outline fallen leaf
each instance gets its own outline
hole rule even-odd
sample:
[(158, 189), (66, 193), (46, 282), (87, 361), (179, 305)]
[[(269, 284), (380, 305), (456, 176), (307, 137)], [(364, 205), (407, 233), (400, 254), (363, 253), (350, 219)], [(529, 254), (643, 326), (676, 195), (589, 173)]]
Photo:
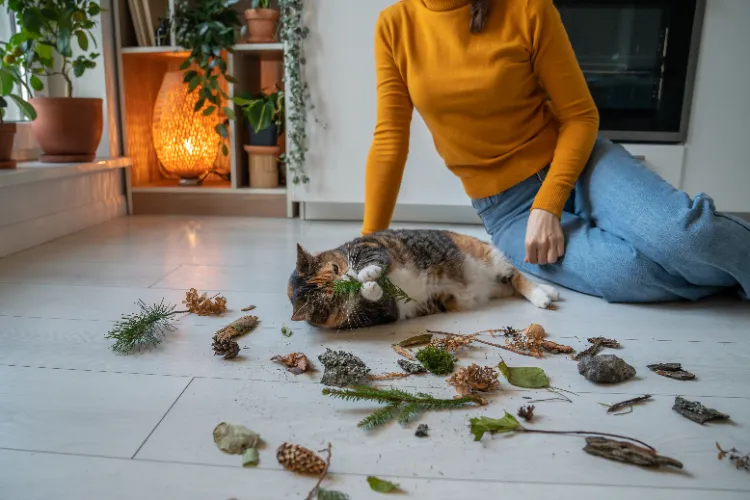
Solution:
[(395, 352), (404, 357), (412, 361), (416, 360), (415, 359), (414, 355), (407, 349), (402, 347), (397, 344), (393, 344), (392, 347)]
[(332, 490), (326, 490), (322, 488), (318, 488), (317, 493), (317, 500), (349, 500), (350, 497), (346, 494), (338, 491)]
[(408, 347), (412, 346), (428, 344), (432, 339), (433, 335), (428, 333), (429, 334), (424, 334), (411, 337), (401, 341), (397, 345), (404, 347)]
[(227, 453), (234, 454), (240, 454), (250, 448), (255, 448), (260, 441), (260, 436), (254, 432), (241, 425), (235, 425), (223, 422), (216, 426), (213, 432), (214, 441), (221, 450)]
[(506, 378), (510, 384), (518, 387), (534, 389), (549, 387), (549, 381), (543, 369), (536, 367), (508, 367), (504, 361), (501, 361), (497, 367)]
[(245, 450), (242, 457), (242, 463), (243, 467), (253, 467), (258, 465), (259, 461), (259, 456), (257, 448), (253, 447)]
[(368, 476), (367, 481), (371, 489), (377, 492), (384, 493), (389, 493), (395, 491), (399, 489), (399, 485), (378, 478), (373, 476)]
[(512, 432), (522, 427), (515, 417), (507, 412), (506, 411), (504, 417), (499, 419), (495, 419), (488, 417), (478, 417), (470, 419), (470, 431), (474, 436), (474, 441), (480, 441), (485, 432), (491, 434)]
[(309, 361), (305, 354), (298, 352), (294, 352), (284, 356), (278, 355), (271, 358), (272, 361), (280, 363), (287, 367), (288, 371), (296, 375), (303, 373), (311, 369), (312, 365)]

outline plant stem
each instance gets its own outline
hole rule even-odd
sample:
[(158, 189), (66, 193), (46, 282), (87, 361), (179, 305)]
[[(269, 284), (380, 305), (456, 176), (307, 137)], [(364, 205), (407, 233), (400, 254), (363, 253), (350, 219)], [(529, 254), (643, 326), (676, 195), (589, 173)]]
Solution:
[[(490, 342), (475, 338), (473, 341), (495, 347), (510, 351), (516, 353), (511, 347)], [(439, 331), (430, 330), (426, 330), (427, 333), (445, 335), (449, 336), (464, 337), (468, 337), (468, 335), (459, 334)]]
[(642, 445), (656, 453), (656, 449), (644, 442), (630, 437), (614, 434), (598, 432), (582, 431), (560, 431), (552, 430), (530, 429), (521, 426), (518, 428), (524, 432), (546, 434), (578, 435), (591, 435), (622, 439), (634, 442)]
[(306, 498), (306, 500), (313, 500), (317, 493), (320, 485), (325, 478), (327, 474), (328, 470), (330, 466), (332, 453), (331, 450), (332, 446), (329, 442), (327, 449), (327, 457), (325, 466), (315, 485)]

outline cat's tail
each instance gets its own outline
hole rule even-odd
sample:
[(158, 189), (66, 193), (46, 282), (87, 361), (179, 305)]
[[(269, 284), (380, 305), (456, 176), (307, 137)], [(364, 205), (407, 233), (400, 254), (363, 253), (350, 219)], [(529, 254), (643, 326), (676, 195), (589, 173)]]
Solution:
[(511, 283), (513, 287), (517, 292), (528, 300), (537, 307), (546, 309), (550, 307), (554, 301), (559, 300), (559, 294), (554, 287), (547, 285), (536, 283), (530, 280), (516, 269), (511, 279)]

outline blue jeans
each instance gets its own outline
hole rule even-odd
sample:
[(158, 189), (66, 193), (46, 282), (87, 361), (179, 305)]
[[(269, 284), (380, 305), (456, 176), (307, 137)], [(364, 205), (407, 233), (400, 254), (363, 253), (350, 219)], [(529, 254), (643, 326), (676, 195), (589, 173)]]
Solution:
[(598, 139), (586, 167), (566, 204), (561, 220), (566, 239), (566, 253), (556, 264), (536, 265), (524, 263), (526, 227), (531, 206), (546, 173), (546, 169), (502, 193), (472, 202), (496, 246), (522, 271), (580, 292), (601, 297), (611, 302), (659, 302), (685, 299), (696, 300), (739, 285), (746, 297), (750, 294), (750, 223), (716, 212), (712, 199), (701, 193), (692, 200), (685, 192), (677, 190), (629, 154), (624, 148), (605, 139)]

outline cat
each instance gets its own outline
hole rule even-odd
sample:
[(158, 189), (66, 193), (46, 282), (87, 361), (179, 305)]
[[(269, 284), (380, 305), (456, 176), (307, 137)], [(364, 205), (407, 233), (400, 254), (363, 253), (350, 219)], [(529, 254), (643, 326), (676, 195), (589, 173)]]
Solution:
[[(355, 239), (338, 248), (313, 255), (297, 245), (297, 265), (288, 282), (288, 295), (293, 307), (292, 321), (305, 321), (315, 326), (342, 330), (369, 327), (441, 312), (466, 311), (485, 304), (494, 298), (504, 298), (518, 292), (537, 307), (546, 308), (559, 299), (559, 294), (553, 287), (532, 282), (519, 272), (502, 253), (490, 244), (473, 237), (442, 230), (388, 230)], [(360, 291), (353, 295), (335, 293), (332, 287), (335, 280), (355, 280), (362, 284)], [(407, 301), (384, 292), (381, 284), (384, 276), (411, 299)]]

